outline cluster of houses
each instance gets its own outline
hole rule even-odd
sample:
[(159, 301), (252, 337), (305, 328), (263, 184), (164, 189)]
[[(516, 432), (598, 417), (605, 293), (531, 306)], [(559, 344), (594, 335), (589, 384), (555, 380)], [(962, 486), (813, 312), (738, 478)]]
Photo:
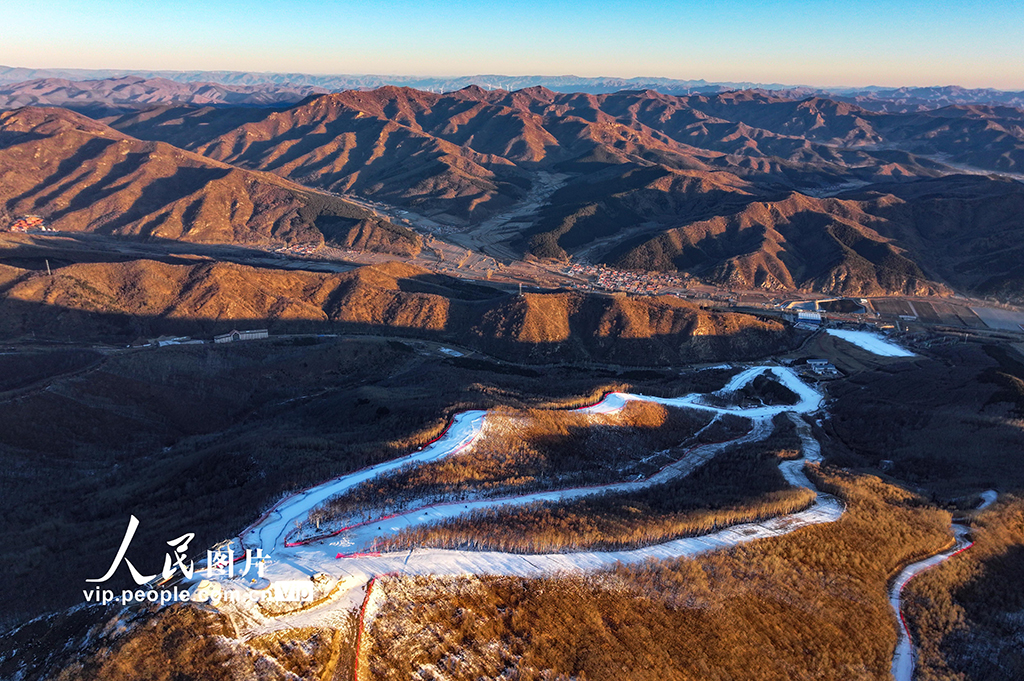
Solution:
[(806, 362), (810, 370), (816, 375), (826, 377), (837, 377), (841, 375), (836, 367), (826, 359), (808, 359)]
[(274, 249), (274, 252), (284, 255), (297, 255), (312, 256), (317, 254), (321, 247), (320, 244), (299, 244), (279, 247)]
[(642, 294), (657, 294), (668, 288), (685, 288), (685, 281), (679, 276), (667, 273), (621, 270), (587, 264), (575, 263), (565, 269), (564, 273), (570, 276), (580, 277), (589, 279), (593, 288)]
[(44, 232), (54, 231), (47, 227), (43, 218), (37, 215), (27, 215), (19, 218), (9, 225), (9, 231), (17, 233)]

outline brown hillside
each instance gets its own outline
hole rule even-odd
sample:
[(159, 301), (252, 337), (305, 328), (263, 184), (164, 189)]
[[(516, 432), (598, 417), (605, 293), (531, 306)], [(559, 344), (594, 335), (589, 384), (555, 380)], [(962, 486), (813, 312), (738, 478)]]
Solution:
[(667, 232), (626, 252), (620, 261), (625, 266), (677, 269), (732, 286), (777, 289), (802, 288), (849, 295), (874, 295), (888, 292), (925, 293), (940, 291), (941, 287), (930, 283), (918, 266), (904, 255), (901, 249), (873, 229), (879, 219), (866, 213), (858, 202), (833, 199), (817, 199), (795, 194), (782, 201), (753, 203), (736, 214), (696, 222)]
[(622, 266), (646, 269), (677, 269), (721, 284), (772, 289), (800, 288), (844, 295), (872, 295), (896, 292), (917, 294), (944, 293), (949, 287), (1019, 298), (1024, 269), (1020, 264), (1024, 246), (1024, 186), (1014, 181), (972, 176), (955, 176), (910, 183), (875, 185), (871, 191), (851, 192), (838, 198), (820, 199), (794, 194), (783, 200), (753, 203), (732, 214), (695, 221), (650, 238), (629, 243), (614, 256)]
[(58, 268), (52, 276), (6, 267), (0, 275), (8, 284), (0, 288), (0, 335), (9, 339), (33, 333), (39, 338), (102, 338), (121, 341), (167, 333), (205, 336), (243, 326), (267, 326), (272, 333), (352, 331), (411, 335), (454, 342), (508, 358), (541, 361), (596, 360), (634, 365), (649, 365), (729, 357), (756, 357), (791, 345), (798, 339), (782, 325), (745, 315), (708, 311), (672, 298), (628, 298), (579, 293), (528, 294), (521, 296), (466, 284), (405, 265), (367, 266), (342, 275), (261, 269), (232, 264), (171, 265), (149, 261), (79, 264)]
[[(1013, 171), (1024, 159), (1023, 113), (1008, 107), (965, 106), (910, 113), (884, 113), (821, 97), (776, 96), (758, 90), (678, 97), (642, 89), (601, 95), (556, 93), (538, 87), (512, 92), (471, 87), (441, 95), (400, 87), (317, 95), (284, 109), (164, 107), (111, 120), (119, 130), (158, 142), (128, 155), (140, 168), (120, 159), (110, 130), (91, 122), (91, 134), (104, 138), (88, 147), (81, 173), (55, 168), (29, 186), (13, 185), (8, 217), (44, 212), (70, 223), (73, 215), (114, 233), (153, 234), (200, 240), (328, 240), (340, 245), (409, 254), (420, 248), (415, 236), (327, 199), (297, 210), (286, 179), (405, 206), (443, 223), (461, 223), (475, 232), (464, 241), (486, 245), (495, 218), (496, 252), (608, 262), (628, 267), (683, 270), (711, 281), (782, 289), (795, 287), (845, 294), (926, 292), (952, 287), (1013, 296), (1024, 276), (1016, 267), (1017, 230), (1011, 193), (956, 176), (954, 163)], [(935, 244), (926, 234), (935, 219), (962, 231)], [(158, 145), (160, 140), (182, 145), (230, 167)], [(521, 221), (500, 225), (508, 209), (522, 202)], [(47, 181), (62, 191), (41, 194), (31, 188)], [(180, 161), (160, 166), (166, 154), (183, 154)], [(27, 163), (25, 154), (8, 159), (12, 168)], [(78, 179), (96, 191), (74, 192)], [(60, 179), (69, 173), (77, 180), (67, 187)], [(279, 176), (246, 174), (239, 167)]]
[[(122, 117), (114, 125), (150, 138), (172, 140), (220, 160), (341, 191), (367, 195), (448, 220), (478, 223), (524, 198), (536, 170), (560, 173), (567, 178), (518, 232), (506, 237), (506, 247), (550, 258), (577, 257), (644, 269), (680, 269), (713, 282), (855, 294), (940, 291), (951, 285), (1008, 295), (1022, 278), (1010, 262), (991, 267), (1016, 237), (1008, 233), (993, 240), (976, 240), (968, 235), (994, 230), (991, 222), (965, 205), (992, 193), (978, 184), (975, 194), (941, 206), (914, 190), (896, 191), (899, 185), (946, 180), (951, 193), (962, 192), (952, 167), (931, 157), (937, 156), (983, 168), (1014, 170), (1023, 161), (1022, 113), (1010, 108), (976, 106), (897, 114), (865, 110), (855, 104), (818, 97), (798, 98), (751, 91), (679, 97), (646, 90), (597, 95), (557, 93), (539, 87), (512, 92), (471, 87), (442, 95), (401, 87), (315, 96), (290, 108), (240, 120), (238, 112), (188, 108)], [(906, 206), (902, 208), (793, 196), (825, 197), (863, 186), (878, 187)], [(923, 236), (925, 214), (963, 228), (964, 239), (935, 248)], [(966, 270), (947, 256), (955, 252), (975, 257)], [(374, 243), (352, 232), (339, 243)], [(991, 281), (964, 271), (994, 274)], [(1002, 203), (994, 212), (1010, 214)]]
[(335, 198), (309, 190), (266, 173), (244, 171), (159, 142), (142, 142), (80, 115), (65, 110), (28, 108), (0, 114), (0, 202), (9, 218), (32, 213), (41, 216), (51, 228), (64, 231), (84, 231), (207, 242), (257, 243), (271, 241), (322, 243), (325, 234), (338, 242), (406, 253), (419, 250), (419, 238), (407, 230), (379, 221), (369, 212)]

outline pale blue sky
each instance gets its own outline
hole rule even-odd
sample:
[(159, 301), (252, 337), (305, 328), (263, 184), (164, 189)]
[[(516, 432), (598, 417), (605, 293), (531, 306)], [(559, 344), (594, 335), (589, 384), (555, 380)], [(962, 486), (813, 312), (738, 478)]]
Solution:
[(133, 2), (102, 0), (41, 1), (0, 3), (0, 64), (41, 68), (99, 68), (351, 73), (451, 76), (486, 73), (676, 78), (823, 85), (917, 85), (950, 84), (1024, 90), (1024, 2), (1005, 0), (889, 0), (809, 0), (593, 2), (374, 1), (236, 0)]

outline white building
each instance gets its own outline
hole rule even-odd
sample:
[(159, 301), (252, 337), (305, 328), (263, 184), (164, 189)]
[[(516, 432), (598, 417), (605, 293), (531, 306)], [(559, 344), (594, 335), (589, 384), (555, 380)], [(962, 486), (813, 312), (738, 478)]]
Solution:
[(243, 331), (233, 330), (228, 333), (219, 335), (214, 337), (214, 343), (226, 343), (251, 340), (262, 339), (268, 338), (269, 334), (267, 329), (259, 329), (255, 330), (249, 330)]

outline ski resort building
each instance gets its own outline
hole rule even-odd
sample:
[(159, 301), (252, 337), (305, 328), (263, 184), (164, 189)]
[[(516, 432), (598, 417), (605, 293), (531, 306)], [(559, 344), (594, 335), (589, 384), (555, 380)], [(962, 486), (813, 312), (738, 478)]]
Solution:
[(838, 376), (839, 372), (833, 364), (826, 359), (808, 359), (807, 364), (814, 373), (821, 376)]
[(214, 343), (226, 343), (262, 339), (268, 338), (269, 334), (267, 329), (251, 330), (241, 331), (235, 330), (214, 337)]
[(796, 328), (811, 330), (820, 328), (822, 324), (822, 316), (819, 312), (799, 311), (796, 316), (795, 323)]

